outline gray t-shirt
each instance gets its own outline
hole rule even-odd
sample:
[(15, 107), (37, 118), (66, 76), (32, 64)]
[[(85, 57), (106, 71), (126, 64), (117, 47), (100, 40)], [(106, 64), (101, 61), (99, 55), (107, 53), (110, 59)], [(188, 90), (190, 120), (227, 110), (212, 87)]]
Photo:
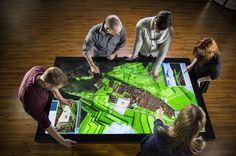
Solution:
[(103, 27), (104, 23), (100, 23), (92, 27), (89, 31), (85, 39), (84, 45), (83, 45), (82, 49), (85, 54), (93, 48), (94, 48), (94, 51), (97, 56), (104, 57), (111, 55), (114, 51), (118, 51), (121, 48), (125, 46), (126, 40), (126, 36), (125, 31), (123, 26), (122, 29), (119, 35), (115, 35), (113, 36), (104, 32), (103, 29)]

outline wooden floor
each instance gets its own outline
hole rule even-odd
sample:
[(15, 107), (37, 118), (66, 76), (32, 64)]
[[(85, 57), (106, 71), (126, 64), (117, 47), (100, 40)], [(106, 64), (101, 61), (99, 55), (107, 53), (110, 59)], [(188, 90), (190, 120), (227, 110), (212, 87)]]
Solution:
[(199, 156), (232, 156), (236, 154), (236, 90), (235, 86), (236, 82), (236, 72), (235, 68), (236, 56), (236, 13), (222, 8), (213, 2), (205, 0), (168, 0), (164, 1), (158, 0), (118, 0), (114, 1), (102, 0), (69, 0), (65, 1), (61, 0), (1, 0), (0, 3), (0, 141), (0, 155), (61, 155), (65, 156), (70, 155), (88, 155), (131, 156), (136, 154), (139, 149), (139, 144), (78, 144), (74, 149), (68, 149), (56, 144), (39, 144), (34, 142), (34, 136), (36, 131), (37, 123), (28, 115), (24, 111), (20, 102), (17, 97), (18, 87), (23, 76), (27, 70), (36, 65), (41, 65), (48, 67), (52, 65), (55, 56), (82, 56), (81, 50), (85, 36), (90, 28), (94, 25), (103, 21), (106, 16), (110, 14), (116, 14), (120, 17), (127, 32), (127, 43), (121, 55), (129, 54), (133, 48), (136, 22), (143, 17), (153, 16), (160, 10), (167, 9), (173, 12), (174, 37), (168, 57), (192, 57), (191, 52), (193, 47), (197, 40), (204, 36), (210, 36), (215, 38), (220, 48), (223, 63), (222, 74), (220, 78), (212, 83), (206, 95), (204, 95), (206, 105), (217, 137), (216, 141), (207, 142), (207, 147)]

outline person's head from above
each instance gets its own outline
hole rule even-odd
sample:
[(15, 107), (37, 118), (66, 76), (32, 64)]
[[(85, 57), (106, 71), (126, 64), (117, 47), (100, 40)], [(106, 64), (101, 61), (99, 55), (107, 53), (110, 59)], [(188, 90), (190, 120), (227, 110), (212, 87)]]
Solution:
[(200, 107), (196, 105), (188, 105), (181, 110), (175, 121), (173, 125), (173, 132), (178, 136), (182, 137), (186, 139), (186, 141), (190, 141), (198, 135), (199, 133), (203, 128), (205, 126), (206, 120), (205, 114), (201, 107)]
[(68, 81), (67, 77), (62, 70), (56, 67), (51, 67), (47, 69), (40, 77), (40, 78), (44, 83), (44, 87), (50, 90), (56, 89), (60, 89), (60, 88), (68, 83)]
[(171, 145), (170, 144), (170, 148), (174, 146), (179, 145), (183, 147), (185, 149), (189, 149), (192, 153), (196, 153), (201, 151), (205, 146), (205, 142), (199, 137), (198, 136), (200, 132), (204, 127), (206, 122), (206, 117), (204, 112), (201, 107), (192, 104), (187, 106), (182, 109), (174, 122), (173, 127), (171, 127), (169, 131), (163, 128), (159, 130), (165, 133), (170, 138), (170, 142), (175, 143)]
[(197, 43), (193, 50), (193, 55), (197, 57), (201, 56), (205, 62), (207, 62), (219, 52), (218, 47), (214, 39), (210, 37), (205, 37), (203, 38), (197, 42)]
[(153, 27), (156, 32), (161, 32), (172, 26), (172, 15), (170, 11), (168, 11), (162, 10), (164, 11), (160, 11), (156, 17), (154, 19), (154, 27)]
[(108, 16), (107, 16), (104, 24), (104, 28), (105, 32), (109, 33), (111, 35), (119, 35), (119, 33), (120, 33), (122, 29), (122, 25), (121, 21), (119, 17), (115, 15), (110, 15)]

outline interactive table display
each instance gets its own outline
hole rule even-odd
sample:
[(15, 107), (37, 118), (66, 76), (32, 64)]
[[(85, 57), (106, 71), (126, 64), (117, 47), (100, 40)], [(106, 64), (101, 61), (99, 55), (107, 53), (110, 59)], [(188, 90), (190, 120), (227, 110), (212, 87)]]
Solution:
[[(194, 78), (190, 77), (189, 73), (184, 71), (191, 60), (184, 58), (166, 58), (158, 70), (158, 79), (154, 80), (151, 74), (155, 59), (137, 59), (133, 61), (127, 61), (122, 58), (117, 58), (112, 61), (102, 58), (94, 58), (94, 62), (100, 69), (101, 73), (95, 75), (91, 74), (89, 66), (85, 58), (81, 57), (56, 57), (54, 65), (62, 69), (68, 75), (69, 83), (59, 90), (65, 98), (72, 98), (76, 102), (71, 106), (62, 104), (57, 100), (50, 101), (51, 105), (49, 116), (51, 123), (55, 128), (63, 137), (72, 139), (81, 142), (139, 142), (144, 136), (153, 132), (154, 122), (157, 108), (162, 107), (164, 112), (163, 117), (163, 122), (168, 125), (172, 125), (178, 114), (181, 109), (190, 104), (200, 105), (206, 113), (207, 120), (206, 125), (200, 134), (206, 139), (215, 139), (215, 135), (213, 131), (209, 117), (204, 103), (203, 98)], [(48, 133), (39, 126), (36, 135), (36, 141), (41, 142), (49, 142), (53, 140)]]

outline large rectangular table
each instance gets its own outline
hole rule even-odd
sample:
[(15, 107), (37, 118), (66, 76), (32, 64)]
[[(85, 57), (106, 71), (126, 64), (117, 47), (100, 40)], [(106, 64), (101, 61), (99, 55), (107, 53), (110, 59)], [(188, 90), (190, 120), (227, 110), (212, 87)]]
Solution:
[[(201, 134), (205, 139), (210, 140), (215, 139), (215, 135), (211, 124), (205, 104), (201, 93), (194, 78), (188, 72), (184, 72), (187, 66), (191, 61), (187, 58), (166, 58), (158, 70), (158, 78), (156, 81), (152, 78), (151, 73), (155, 59), (147, 58), (148, 59), (140, 58), (133, 61), (128, 61), (122, 58), (117, 58), (112, 61), (102, 58), (94, 58), (95, 64), (100, 68), (101, 72), (99, 75), (92, 75), (88, 63), (84, 57), (56, 57), (53, 65), (62, 69), (68, 75), (69, 83), (60, 90), (60, 91), (65, 98), (71, 98), (75, 100), (75, 104), (71, 107), (62, 104), (57, 100), (48, 101), (52, 104), (48, 115), (51, 123), (60, 134), (65, 138), (69, 138), (81, 142), (140, 142), (144, 136), (153, 133), (153, 124), (156, 114), (155, 110), (161, 107), (164, 109), (163, 122), (171, 127), (176, 117), (181, 109), (190, 104), (199, 105), (205, 111), (207, 120), (206, 125)], [(38, 142), (50, 142), (54, 141), (50, 135), (38, 126), (35, 140)]]

